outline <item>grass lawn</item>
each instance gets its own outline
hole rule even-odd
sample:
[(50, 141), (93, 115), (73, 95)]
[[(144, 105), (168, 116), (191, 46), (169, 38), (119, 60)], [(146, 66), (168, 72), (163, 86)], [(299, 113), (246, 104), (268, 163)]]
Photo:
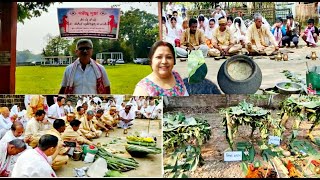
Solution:
[[(66, 67), (55, 67), (27, 66), (17, 66), (16, 69), (16, 94), (58, 94), (64, 71)], [(109, 79), (111, 83), (111, 94), (132, 94), (134, 90), (136, 84), (143, 78), (152, 72), (151, 67), (147, 65), (127, 64), (118, 64), (115, 66), (105, 66)]]

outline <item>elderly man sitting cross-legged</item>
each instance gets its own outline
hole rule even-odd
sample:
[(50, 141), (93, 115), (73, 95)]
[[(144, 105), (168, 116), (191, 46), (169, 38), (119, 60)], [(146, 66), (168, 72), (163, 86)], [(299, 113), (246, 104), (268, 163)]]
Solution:
[[(262, 23), (262, 18), (261, 14), (258, 13), (254, 15), (254, 21), (248, 28), (247, 35), (246, 33), (247, 50), (252, 54), (264, 54), (269, 55), (273, 54), (276, 50), (279, 50), (279, 46), (269, 28)], [(269, 45), (269, 42), (271, 42), (271, 45)]]
[(94, 126), (94, 124), (93, 119), (95, 114), (94, 113), (92, 110), (88, 110), (86, 116), (80, 119), (81, 123), (80, 126), (80, 131), (86, 138), (90, 140), (91, 139), (100, 137), (102, 135), (102, 131), (101, 130), (97, 130)]

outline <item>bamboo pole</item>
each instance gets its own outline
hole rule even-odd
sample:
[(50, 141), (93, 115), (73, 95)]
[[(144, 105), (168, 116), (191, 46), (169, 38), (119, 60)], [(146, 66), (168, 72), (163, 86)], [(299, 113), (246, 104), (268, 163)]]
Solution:
[(163, 37), (162, 33), (163, 29), (162, 31), (162, 2), (160, 2), (162, 1), (158, 2), (158, 13), (159, 27), (159, 37), (161, 41), (163, 39), (162, 35)]

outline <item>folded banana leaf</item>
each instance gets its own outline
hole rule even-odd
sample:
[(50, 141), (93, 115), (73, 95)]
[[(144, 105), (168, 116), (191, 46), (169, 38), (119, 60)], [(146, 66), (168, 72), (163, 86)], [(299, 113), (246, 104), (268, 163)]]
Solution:
[(303, 152), (310, 156), (320, 157), (320, 152), (319, 152), (312, 147), (311, 143), (304, 140), (295, 140), (297, 139), (293, 140), (290, 144), (291, 151), (292, 150), (296, 152), (296, 153)]
[(195, 50), (190, 53), (188, 57), (188, 68), (189, 80), (189, 84), (193, 84), (202, 82), (207, 74), (207, 67), (205, 63), (205, 59), (201, 50)]

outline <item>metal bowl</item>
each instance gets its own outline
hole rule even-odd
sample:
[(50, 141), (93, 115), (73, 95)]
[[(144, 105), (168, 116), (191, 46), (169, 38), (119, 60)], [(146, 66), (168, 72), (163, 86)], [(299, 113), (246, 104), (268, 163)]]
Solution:
[(299, 94), (301, 92), (302, 88), (300, 84), (292, 82), (279, 82), (281, 83), (277, 83), (276, 86), (281, 94)]

